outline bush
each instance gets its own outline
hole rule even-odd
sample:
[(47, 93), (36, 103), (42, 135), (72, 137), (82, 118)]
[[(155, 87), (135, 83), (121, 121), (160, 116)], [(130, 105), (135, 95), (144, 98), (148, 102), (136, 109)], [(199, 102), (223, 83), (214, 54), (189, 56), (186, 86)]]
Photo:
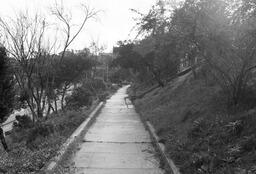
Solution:
[[(33, 148), (37, 146), (32, 143), (38, 139), (45, 138), (49, 136), (54, 133), (54, 127), (52, 124), (46, 123), (41, 123), (39, 122), (34, 125), (33, 123), (31, 124), (22, 123), (22, 124), (16, 122), (14, 125), (14, 129), (11, 132), (10, 137), (13, 143), (20, 143), (25, 142), (26, 146), (30, 148)], [(22, 120), (24, 120), (28, 119), (25, 117), (23, 118), (26, 118)]]
[(106, 90), (106, 85), (102, 80), (96, 79), (92, 79), (94, 80), (86, 80), (82, 85), (82, 87), (88, 90), (93, 94), (96, 95), (101, 92)]
[(66, 107), (69, 109), (77, 109), (84, 106), (90, 106), (92, 103), (93, 98), (92, 97), (92, 93), (87, 89), (83, 86), (76, 88), (73, 92), (71, 96), (66, 97)]
[(60, 147), (65, 141), (82, 122), (88, 117), (89, 110), (84, 112), (76, 111), (67, 111), (60, 114), (53, 114), (49, 116), (48, 120), (43, 120), (37, 123), (30, 128), (26, 129), (25, 128), (17, 127), (12, 131), (10, 136), (8, 140), (12, 141), (9, 154), (5, 153), (4, 154), (0, 147), (0, 174), (2, 169), (4, 171), (8, 171), (8, 173), (40, 173), (41, 168), (53, 157), (56, 155)]
[(37, 139), (43, 138), (47, 137), (54, 132), (54, 126), (52, 124), (38, 123), (28, 132), (28, 134), (26, 142), (27, 146), (31, 148), (32, 147), (37, 147), (32, 145), (34, 145), (33, 142)]
[(71, 96), (67, 97), (66, 98), (66, 108), (71, 110), (74, 109), (76, 110), (84, 106), (89, 106), (92, 104), (93, 98), (94, 97), (95, 97), (102, 101), (106, 99), (106, 98), (109, 94), (110, 93), (106, 92), (107, 88), (107, 86), (103, 81), (98, 79), (93, 79), (95, 80), (87, 80), (83, 82), (82, 86), (79, 87), (74, 90)]
[(26, 128), (24, 129), (31, 128), (33, 125), (33, 123), (30, 117), (26, 115), (20, 116), (21, 115), (17, 115), (15, 118), (16, 120), (13, 125), (15, 128)]
[(0, 150), (0, 174), (2, 169), (11, 173), (38, 173), (40, 170), (51, 158), (55, 156), (59, 148), (73, 132), (88, 116), (90, 109), (86, 110), (77, 110), (81, 107), (86, 106), (91, 106), (94, 96), (102, 100), (105, 100), (111, 90), (115, 90), (117, 89), (108, 88), (103, 81), (97, 80), (95, 81), (88, 81), (81, 86), (75, 89), (71, 96), (66, 98), (66, 108), (69, 109), (62, 112), (50, 114), (47, 120), (42, 119), (35, 123), (33, 123), (29, 117), (25, 115), (16, 117), (17, 120), (14, 124), (14, 129), (12, 130), (7, 140), (11, 142), (10, 153), (7, 155)]
[(74, 111), (68, 110), (70, 111), (67, 111), (62, 115), (52, 119), (49, 123), (54, 124), (55, 131), (59, 133), (62, 136), (67, 136), (71, 135), (72, 131), (70, 130), (75, 130), (78, 126), (79, 125), (85, 120), (85, 114), (81, 113), (83, 112), (72, 110)]
[(10, 138), (12, 139), (13, 143), (19, 143), (27, 140), (28, 133), (30, 130), (34, 125), (32, 121), (29, 116), (25, 115), (22, 116), (18, 115), (16, 116), (16, 120), (13, 124), (13, 129), (10, 133)]
[(100, 94), (99, 99), (101, 101), (105, 101), (109, 95), (109, 93), (107, 92), (102, 92), (104, 93)]

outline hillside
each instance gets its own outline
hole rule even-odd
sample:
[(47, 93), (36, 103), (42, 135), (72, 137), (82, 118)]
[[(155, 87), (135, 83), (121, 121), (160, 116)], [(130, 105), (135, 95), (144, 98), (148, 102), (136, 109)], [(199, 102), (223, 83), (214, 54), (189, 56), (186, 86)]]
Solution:
[[(220, 89), (215, 85), (206, 81), (200, 76), (196, 79), (193, 78), (192, 74), (188, 74), (175, 79), (163, 88), (158, 88), (149, 93), (142, 98), (134, 101), (137, 111), (140, 113), (143, 120), (149, 120), (155, 127), (159, 136), (166, 147), (166, 151), (170, 158), (174, 160), (176, 164), (180, 169), (181, 173), (186, 174), (212, 173), (216, 174), (251, 173), (256, 173), (256, 155), (255, 151), (256, 145), (256, 131), (255, 124), (256, 120), (254, 116), (256, 112), (252, 109), (248, 111), (232, 112), (227, 109), (225, 101)], [(132, 89), (137, 95), (150, 88), (149, 86), (141, 85), (133, 85)]]

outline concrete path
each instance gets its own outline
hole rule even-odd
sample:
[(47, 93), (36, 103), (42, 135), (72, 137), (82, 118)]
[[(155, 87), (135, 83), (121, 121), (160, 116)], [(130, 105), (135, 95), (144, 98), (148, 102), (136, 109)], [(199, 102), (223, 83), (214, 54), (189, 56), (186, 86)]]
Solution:
[(76, 174), (161, 174), (165, 173), (159, 168), (159, 162), (155, 157), (149, 134), (145, 129), (142, 123), (132, 105), (126, 106), (123, 98), (127, 96), (126, 91), (128, 86), (122, 88), (114, 95), (109, 99), (99, 115), (96, 121), (85, 135), (84, 140), (80, 147), (80, 150), (77, 152), (72, 160), (73, 165), (76, 169)]

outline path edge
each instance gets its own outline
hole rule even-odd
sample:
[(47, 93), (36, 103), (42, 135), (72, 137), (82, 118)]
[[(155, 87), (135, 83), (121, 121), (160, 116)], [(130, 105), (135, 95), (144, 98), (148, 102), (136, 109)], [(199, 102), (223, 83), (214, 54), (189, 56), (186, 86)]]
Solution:
[(178, 167), (175, 164), (172, 159), (168, 158), (167, 154), (165, 152), (165, 148), (163, 144), (159, 143), (160, 138), (157, 135), (155, 129), (152, 124), (148, 121), (144, 122), (146, 123), (146, 127), (149, 132), (154, 144), (155, 144), (155, 145), (157, 149), (160, 153), (161, 157), (164, 161), (164, 162), (168, 168), (172, 173), (173, 174), (181, 174)]
[(70, 147), (76, 143), (83, 134), (87, 132), (88, 129), (93, 123), (96, 119), (97, 116), (103, 107), (105, 103), (106, 102), (100, 102), (89, 115), (87, 119), (83, 122), (80, 125), (65, 142), (58, 151), (56, 156), (51, 159), (49, 163), (44, 167), (42, 171), (46, 174), (50, 174), (54, 172), (59, 164), (62, 160), (68, 151)]

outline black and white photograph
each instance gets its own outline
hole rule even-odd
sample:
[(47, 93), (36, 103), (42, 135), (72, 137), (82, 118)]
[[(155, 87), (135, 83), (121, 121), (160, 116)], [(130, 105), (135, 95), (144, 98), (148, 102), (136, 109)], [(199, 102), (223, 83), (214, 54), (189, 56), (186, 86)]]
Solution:
[(0, 174), (256, 174), (256, 0), (0, 0)]

